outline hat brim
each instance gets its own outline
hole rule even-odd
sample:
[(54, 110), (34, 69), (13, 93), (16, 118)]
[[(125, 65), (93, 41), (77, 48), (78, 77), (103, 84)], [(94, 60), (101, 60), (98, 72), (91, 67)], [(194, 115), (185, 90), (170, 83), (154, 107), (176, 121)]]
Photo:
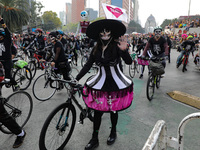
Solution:
[(86, 34), (89, 38), (96, 40), (99, 38), (99, 34), (104, 28), (105, 30), (105, 28), (110, 30), (112, 34), (112, 35), (115, 39), (125, 34), (126, 30), (126, 29), (125, 25), (121, 22), (116, 20), (110, 19), (102, 19), (104, 20), (99, 20), (92, 23), (87, 27)]

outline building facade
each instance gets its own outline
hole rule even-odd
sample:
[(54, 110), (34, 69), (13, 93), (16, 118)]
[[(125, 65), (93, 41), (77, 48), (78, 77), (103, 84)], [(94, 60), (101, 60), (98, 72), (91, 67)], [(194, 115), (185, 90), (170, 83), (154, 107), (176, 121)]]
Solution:
[(72, 0), (71, 13), (71, 21), (72, 23), (76, 23), (80, 21), (81, 21), (81, 17), (80, 14), (85, 8), (85, 6), (86, 0)]
[(72, 15), (71, 7), (71, 3), (66, 3), (66, 24), (73, 22), (71, 20), (71, 13)]

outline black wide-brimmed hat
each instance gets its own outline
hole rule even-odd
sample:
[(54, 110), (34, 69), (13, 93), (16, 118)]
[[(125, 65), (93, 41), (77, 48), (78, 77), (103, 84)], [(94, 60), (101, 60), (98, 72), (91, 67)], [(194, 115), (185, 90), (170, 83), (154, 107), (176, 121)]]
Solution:
[(125, 34), (126, 30), (126, 29), (125, 25), (121, 22), (116, 20), (110, 19), (102, 19), (104, 20), (99, 20), (92, 23), (87, 27), (86, 34), (89, 38), (96, 40), (99, 38), (99, 33), (104, 29), (109, 29), (111, 32), (112, 36), (116, 39), (121, 36)]

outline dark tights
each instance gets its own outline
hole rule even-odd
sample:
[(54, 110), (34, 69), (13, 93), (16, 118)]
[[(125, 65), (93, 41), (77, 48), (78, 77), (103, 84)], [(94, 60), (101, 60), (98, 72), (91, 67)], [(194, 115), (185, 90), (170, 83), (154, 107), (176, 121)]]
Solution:
[[(96, 138), (98, 138), (99, 129), (101, 124), (101, 120), (103, 113), (104, 112), (95, 111), (94, 114), (93, 130), (93, 136), (91, 137)], [(117, 132), (116, 131), (116, 127), (118, 120), (118, 114), (116, 111), (115, 113), (111, 112), (110, 114), (111, 124), (112, 124), (111, 133)]]

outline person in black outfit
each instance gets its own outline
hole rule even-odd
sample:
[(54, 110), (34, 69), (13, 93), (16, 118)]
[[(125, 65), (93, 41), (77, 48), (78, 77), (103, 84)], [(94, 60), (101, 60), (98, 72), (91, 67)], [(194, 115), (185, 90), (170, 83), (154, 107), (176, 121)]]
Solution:
[(169, 36), (166, 34), (165, 37), (166, 40), (168, 45), (168, 60), (169, 64), (171, 60), (170, 57), (170, 56), (172, 45), (172, 43)]
[[(92, 50), (88, 61), (83, 67), (80, 72), (76, 77), (76, 80), (79, 81), (90, 69), (94, 62), (98, 67), (98, 72), (94, 77), (89, 77), (85, 83), (85, 87), (88, 95), (88, 97), (83, 97), (86, 104), (89, 108), (94, 109), (94, 113), (93, 130), (92, 137), (88, 144), (86, 145), (85, 150), (92, 150), (99, 146), (99, 141), (98, 137), (101, 121), (102, 115), (106, 112), (110, 114), (111, 125), (112, 125), (109, 137), (108, 136), (107, 143), (108, 145), (112, 145), (115, 141), (117, 137), (117, 129), (116, 129), (118, 121), (118, 111), (124, 110), (130, 106), (133, 99), (133, 84), (132, 79), (124, 75), (120, 67), (121, 57), (127, 65), (132, 63), (132, 59), (127, 51), (128, 47), (127, 38), (123, 36), (126, 31), (124, 24), (116, 20), (108, 19), (103, 19), (94, 22), (88, 26), (86, 33), (88, 37), (97, 41), (97, 43)], [(128, 99), (127, 106), (122, 104)], [(115, 102), (111, 102), (114, 96)], [(124, 94), (118, 94), (122, 92)]]
[[(3, 17), (2, 19), (0, 15), (0, 23), (1, 23), (4, 30), (3, 32), (1, 29), (0, 34), (0, 59), (4, 67), (5, 71), (5, 78), (9, 78), (13, 82), (14, 80), (15, 79), (11, 78), (11, 69), (12, 65), (11, 56), (11, 36), (9, 31), (4, 22)], [(4, 107), (4, 103), (2, 99), (0, 99), (0, 122), (10, 130), (13, 134), (17, 135), (17, 137), (14, 144), (13, 143), (13, 148), (16, 148), (22, 145), (24, 139), (26, 134), (27, 133), (23, 130), (21, 128), (13, 118), (7, 112)], [(2, 89), (2, 87), (0, 87), (0, 92)]]
[(45, 58), (45, 51), (44, 50), (47, 45), (46, 38), (47, 37), (43, 36), (43, 32), (42, 29), (38, 28), (35, 30), (36, 34), (36, 38), (29, 44), (30, 45), (25, 48), (28, 49), (32, 47), (34, 44), (39, 52), (38, 54), (42, 57), (40, 58)]
[(63, 76), (64, 79), (67, 80), (71, 80), (71, 78), (69, 76), (70, 66), (67, 60), (66, 59), (65, 53), (63, 47), (62, 43), (58, 40), (59, 36), (58, 32), (54, 31), (55, 32), (51, 32), (49, 35), (51, 39), (51, 41), (53, 44), (53, 51), (55, 55), (53, 60), (51, 64), (51, 66), (54, 66), (55, 64), (55, 69), (56, 68), (58, 69), (54, 71), (57, 73), (60, 73), (61, 72)]

